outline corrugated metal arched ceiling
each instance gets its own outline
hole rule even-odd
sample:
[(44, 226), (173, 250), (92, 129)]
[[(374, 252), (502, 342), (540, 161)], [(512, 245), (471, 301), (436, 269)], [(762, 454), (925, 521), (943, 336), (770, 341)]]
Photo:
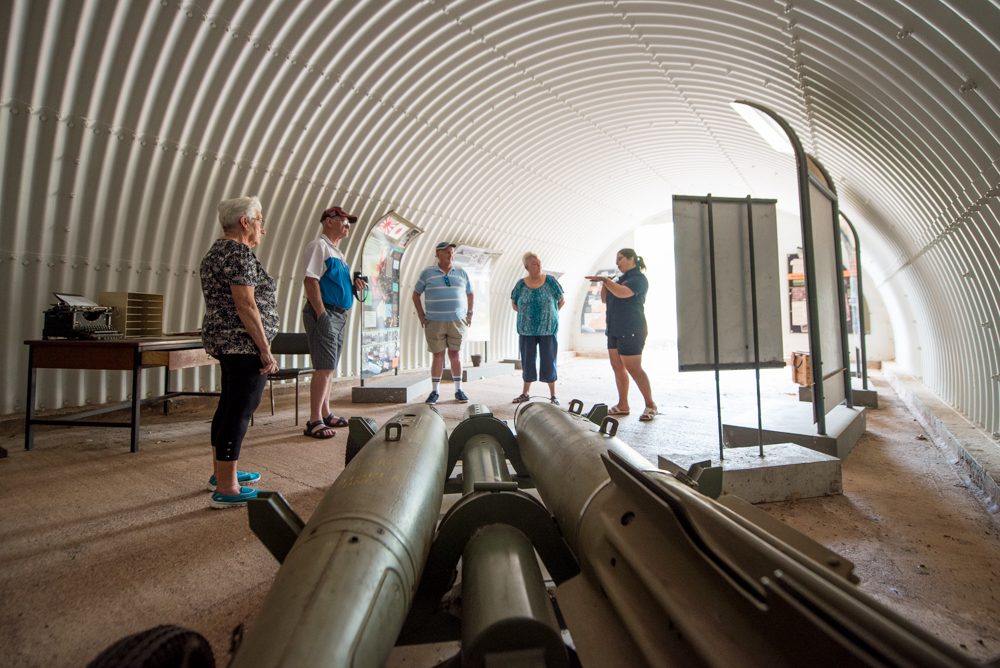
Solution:
[[(990, 430), (1000, 430), (998, 403), (998, 148), (1000, 9), (993, 1), (879, 0), (518, 1), (361, 0), (338, 2), (223, 0), (212, 3), (9, 0), (0, 4), (2, 141), (0, 265), (3, 341), (7, 372), (0, 393), (0, 412), (22, 410), (26, 359), (21, 340), (36, 337), (51, 291), (137, 290), (168, 295), (167, 328), (178, 331), (199, 327), (202, 305), (195, 267), (216, 234), (215, 204), (226, 197), (257, 192), (264, 202), (269, 232), (257, 255), (279, 282), (284, 325), (295, 330), (301, 299), (300, 248), (317, 233), (316, 212), (340, 202), (369, 220), (392, 207), (427, 230), (404, 261), (403, 289), (407, 291), (435, 240), (446, 238), (506, 251), (494, 279), (493, 352), (514, 352), (510, 313), (504, 302), (524, 249), (539, 251), (548, 267), (580, 275), (619, 234), (667, 208), (676, 193), (777, 197), (783, 209), (796, 211), (792, 160), (771, 150), (728, 105), (733, 99), (751, 99), (782, 114), (835, 179), (843, 208), (859, 226), (868, 268), (891, 308), (898, 358), (947, 399)], [(63, 373), (61, 387), (39, 400), (49, 406), (95, 403), (125, 395), (124, 379)], [(404, 321), (404, 364), (425, 363), (418, 329)], [(354, 373), (354, 353), (347, 355), (342, 371)]]

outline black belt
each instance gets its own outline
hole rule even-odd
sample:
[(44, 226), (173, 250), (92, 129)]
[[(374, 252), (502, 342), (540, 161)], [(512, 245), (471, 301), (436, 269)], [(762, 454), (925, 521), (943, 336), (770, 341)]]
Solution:
[(330, 310), (337, 314), (346, 314), (348, 310), (335, 305), (329, 304), (324, 303), (325, 309)]

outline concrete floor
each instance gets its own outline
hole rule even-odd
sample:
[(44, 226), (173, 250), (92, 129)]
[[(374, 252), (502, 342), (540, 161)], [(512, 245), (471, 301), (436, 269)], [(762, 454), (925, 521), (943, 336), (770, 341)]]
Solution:
[[(82, 666), (120, 637), (166, 622), (194, 629), (209, 638), (221, 666), (228, 661), (229, 637), (236, 624), (250, 623), (279, 566), (249, 530), (245, 510), (210, 510), (204, 485), (211, 471), (207, 434), (213, 406), (201, 399), (186, 401), (165, 418), (158, 409), (144, 411), (140, 453), (128, 452), (127, 430), (39, 427), (33, 452), (23, 452), (23, 432), (10, 428), (4, 444), (11, 454), (0, 465), (0, 666)], [(961, 472), (929, 439), (893, 392), (875, 375), (881, 408), (868, 413), (868, 431), (843, 464), (844, 495), (760, 507), (855, 562), (862, 589), (979, 660), (1000, 655), (1000, 536), (996, 525)], [(240, 469), (262, 472), (260, 488), (280, 491), (306, 520), (343, 467), (346, 430), (330, 441), (307, 439), (293, 423), (293, 396), (285, 391), (278, 399), (278, 415), (270, 417), (266, 398), (244, 445)], [(652, 424), (637, 421), (643, 400), (633, 391), (633, 415), (622, 420), (619, 436), (655, 463), (657, 455), (698, 454), (718, 459), (713, 374), (677, 374), (668, 354), (646, 356), (661, 414)], [(572, 358), (560, 363), (559, 394), (565, 406), (570, 398), (614, 404), (612, 375), (606, 359)], [(520, 377), (512, 375), (468, 383), (465, 389), (474, 402), (485, 403), (502, 419), (513, 415), (510, 399), (521, 392)], [(754, 406), (753, 373), (729, 372), (722, 377), (724, 416), (742, 413)], [(381, 425), (403, 406), (349, 404), (350, 382), (335, 386), (336, 414), (373, 416)], [(764, 407), (797, 399), (797, 389), (786, 370), (763, 372)], [(438, 405), (446, 419), (459, 420), (465, 407), (446, 400)], [(420, 665), (413, 655), (399, 653), (389, 661), (394, 665)]]

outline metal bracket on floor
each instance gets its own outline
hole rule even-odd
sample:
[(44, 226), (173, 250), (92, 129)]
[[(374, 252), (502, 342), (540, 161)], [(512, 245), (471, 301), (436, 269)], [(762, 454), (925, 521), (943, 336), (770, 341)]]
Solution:
[(608, 416), (608, 406), (603, 403), (596, 403), (585, 416), (594, 424), (601, 425), (606, 417)]
[(378, 430), (377, 422), (372, 418), (360, 417), (350, 417), (348, 421), (348, 438), (345, 453), (345, 466), (351, 462), (351, 461)]
[(303, 529), (305, 524), (279, 492), (260, 491), (256, 498), (248, 500), (248, 517), (251, 530), (279, 562), (282, 563)]
[(722, 492), (723, 476), (723, 466), (712, 466), (711, 459), (694, 463), (686, 471), (676, 464), (661, 456), (659, 460), (659, 468), (669, 472), (680, 481), (712, 499), (718, 499)]

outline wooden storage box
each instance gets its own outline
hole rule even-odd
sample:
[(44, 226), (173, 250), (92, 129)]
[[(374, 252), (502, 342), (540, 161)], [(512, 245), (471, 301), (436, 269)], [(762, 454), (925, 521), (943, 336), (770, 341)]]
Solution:
[(126, 337), (158, 337), (162, 335), (163, 294), (125, 292), (100, 292), (99, 297), (99, 303), (103, 306), (113, 307), (111, 320), (112, 326)]
[(799, 351), (792, 352), (791, 364), (793, 381), (803, 386), (812, 386), (810, 352)]

